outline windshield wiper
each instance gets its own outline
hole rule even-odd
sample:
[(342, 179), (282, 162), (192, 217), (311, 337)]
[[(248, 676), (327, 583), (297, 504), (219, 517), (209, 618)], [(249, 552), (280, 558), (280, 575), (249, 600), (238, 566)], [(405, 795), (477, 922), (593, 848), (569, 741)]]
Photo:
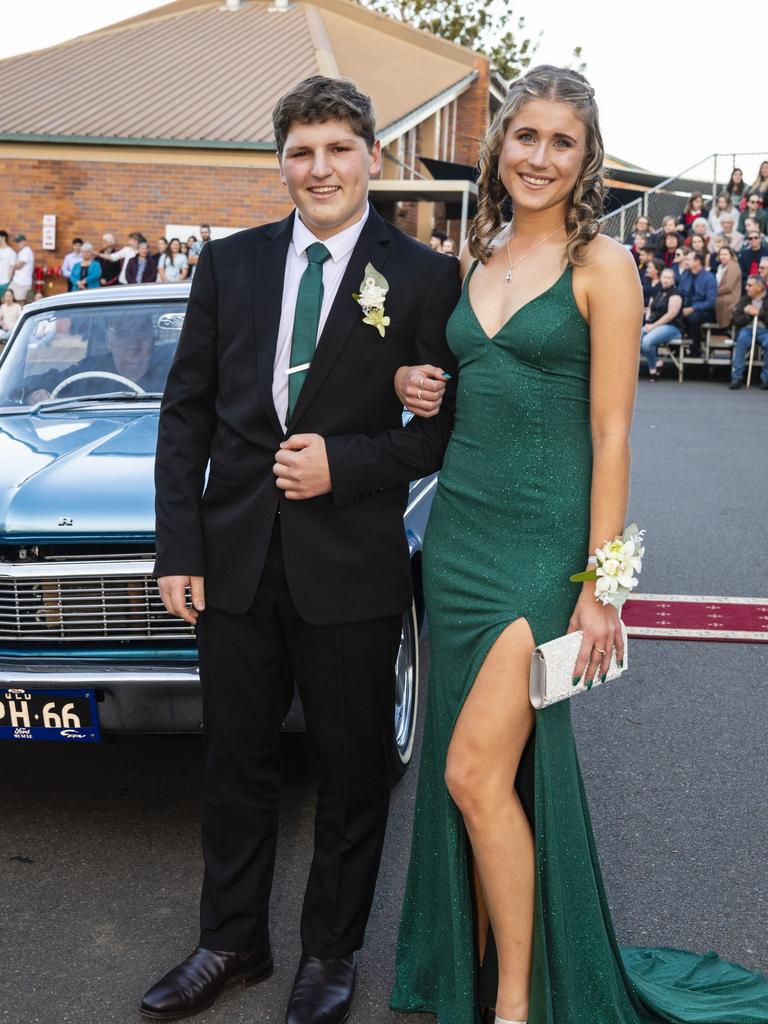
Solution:
[(82, 396), (72, 396), (63, 398), (49, 399), (39, 402), (32, 406), (25, 407), (24, 412), (36, 412), (62, 408), (73, 405), (102, 401), (131, 401), (158, 400), (162, 399), (162, 393), (151, 392), (139, 393), (128, 391), (116, 392)]

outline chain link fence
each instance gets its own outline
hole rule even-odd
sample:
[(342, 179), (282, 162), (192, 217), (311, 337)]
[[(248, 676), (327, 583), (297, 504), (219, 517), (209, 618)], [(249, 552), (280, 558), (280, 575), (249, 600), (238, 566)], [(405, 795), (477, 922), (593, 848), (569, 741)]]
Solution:
[(623, 242), (630, 233), (638, 216), (642, 214), (649, 218), (651, 230), (659, 229), (665, 216), (681, 217), (691, 195), (696, 192), (701, 193), (707, 206), (725, 188), (735, 167), (742, 169), (747, 190), (757, 178), (761, 163), (768, 159), (768, 153), (717, 153), (709, 156), (644, 193), (641, 197), (601, 218), (602, 232)]

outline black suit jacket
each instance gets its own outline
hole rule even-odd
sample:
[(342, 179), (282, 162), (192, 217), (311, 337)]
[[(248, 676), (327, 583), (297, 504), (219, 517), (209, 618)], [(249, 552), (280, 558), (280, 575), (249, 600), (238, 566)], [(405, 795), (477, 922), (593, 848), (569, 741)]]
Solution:
[[(317, 624), (353, 621), (400, 613), (411, 601), (411, 573), (402, 520), (410, 481), (439, 470), (452, 425), (457, 369), (445, 339), (445, 325), (460, 295), (459, 261), (436, 253), (386, 223), (372, 209), (340, 285), (286, 433), (318, 433), (326, 439), (333, 492), (309, 500), (289, 501), (276, 486), (273, 468), (275, 454), (284, 435), (272, 401), (273, 365), (280, 317), (286, 254), (292, 238), (293, 214), (281, 222), (240, 232), (204, 246), (192, 284), (188, 311), (162, 404), (156, 463), (157, 576), (184, 574), (205, 576), (206, 603), (234, 614), (245, 613), (256, 594), (276, 514), (280, 510), (284, 563), (294, 603), (304, 620)], [(392, 380), (399, 365), (429, 362), (453, 374), (440, 414), (432, 419), (415, 418), (404, 428)], [(363, 312), (351, 296), (358, 291), (369, 261), (390, 283), (385, 310), (392, 320), (383, 339), (373, 326), (363, 324)], [(205, 470), (210, 458), (210, 474), (204, 491)]]

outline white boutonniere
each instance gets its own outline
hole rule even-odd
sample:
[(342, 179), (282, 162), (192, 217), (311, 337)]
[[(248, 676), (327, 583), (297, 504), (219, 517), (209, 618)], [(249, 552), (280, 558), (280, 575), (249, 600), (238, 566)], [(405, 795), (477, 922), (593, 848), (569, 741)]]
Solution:
[(361, 283), (359, 293), (354, 293), (353, 298), (360, 306), (364, 312), (363, 323), (376, 327), (381, 337), (385, 337), (385, 330), (390, 324), (390, 317), (385, 315), (385, 302), (389, 287), (387, 280), (369, 263), (365, 270), (365, 277)]

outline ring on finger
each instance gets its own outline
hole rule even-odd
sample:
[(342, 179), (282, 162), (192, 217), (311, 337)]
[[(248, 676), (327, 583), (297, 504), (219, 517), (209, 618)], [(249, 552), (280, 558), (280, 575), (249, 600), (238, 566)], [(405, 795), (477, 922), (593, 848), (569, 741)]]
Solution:
[(417, 391), (417, 396), (418, 400), (422, 400), (422, 389), (420, 386)]
[(422, 388), (425, 380), (424, 375), (421, 375), (419, 381), (419, 385), (418, 385), (420, 389)]
[(600, 648), (595, 645), (593, 645), (595, 650), (599, 653), (604, 656), (606, 652), (606, 650)]

